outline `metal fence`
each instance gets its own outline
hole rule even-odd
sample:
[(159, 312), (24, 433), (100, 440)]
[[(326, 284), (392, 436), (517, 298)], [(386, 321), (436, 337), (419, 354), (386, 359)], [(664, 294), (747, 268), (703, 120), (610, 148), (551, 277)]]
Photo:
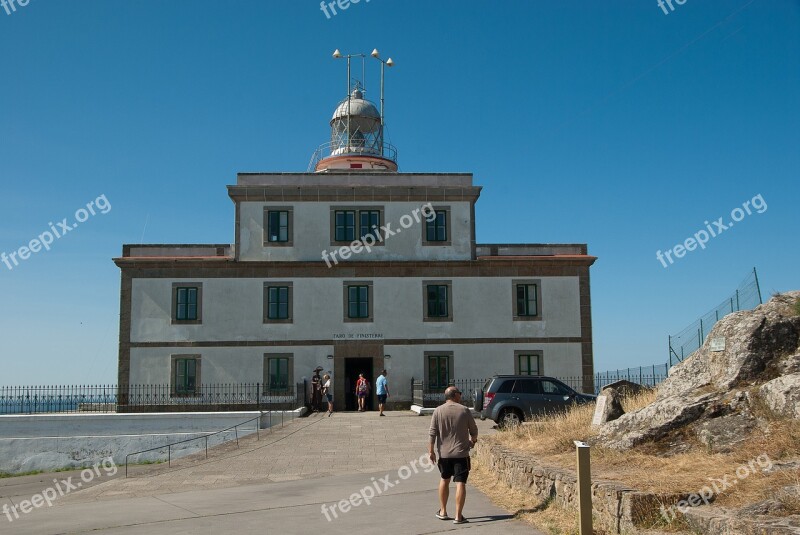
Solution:
[(0, 387), (0, 414), (73, 413), (160, 412), (240, 411), (255, 410), (291, 410), (305, 405), (306, 386), (304, 382), (276, 389), (262, 383), (240, 384), (219, 384), (203, 385), (188, 393), (177, 393), (173, 385), (122, 385), (38, 386)]
[[(435, 385), (433, 386), (421, 380), (416, 380), (412, 378), (411, 382), (412, 386), (412, 396), (413, 404), (426, 408), (432, 408), (445, 403), (444, 393), (445, 387)], [(457, 387), (462, 393), (461, 403), (466, 406), (473, 407), (475, 401), (474, 396), (475, 390), (482, 388), (488, 379), (456, 379), (451, 381), (448, 386), (453, 385)]]
[[(584, 387), (589, 386), (589, 391), (595, 395), (599, 394), (603, 387), (609, 384), (620, 380), (624, 380), (650, 387), (655, 387), (667, 378), (670, 364), (663, 364), (601, 372), (588, 376), (553, 377), (579, 392), (584, 392)], [(444, 389), (440, 387), (430, 387), (425, 381), (412, 379), (411, 384), (413, 404), (426, 408), (432, 408), (444, 403)], [(473, 407), (475, 399), (475, 391), (482, 388), (489, 379), (456, 379), (449, 383), (455, 386), (463, 393), (461, 403), (466, 406)]]
[(712, 310), (677, 334), (669, 336), (669, 365), (682, 361), (700, 348), (715, 324), (726, 315), (733, 312), (754, 308), (763, 303), (757, 274), (755, 267), (732, 295)]
[(595, 374), (595, 395), (599, 394), (603, 387), (616, 381), (625, 380), (648, 387), (655, 387), (665, 380), (668, 376), (670, 365), (666, 363), (662, 365), (654, 365), (602, 372)]

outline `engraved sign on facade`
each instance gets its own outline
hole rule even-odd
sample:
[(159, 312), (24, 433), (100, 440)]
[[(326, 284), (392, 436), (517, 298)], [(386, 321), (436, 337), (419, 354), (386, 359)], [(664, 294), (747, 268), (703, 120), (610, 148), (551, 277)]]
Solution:
[(607, 401), (607, 395), (599, 395), (597, 399), (596, 409), (592, 421), (592, 425), (596, 426), (601, 424), (602, 415), (603, 415)]
[(714, 352), (725, 351), (725, 337), (716, 337), (711, 339), (710, 344), (710, 351)]
[(333, 340), (365, 340), (374, 339), (380, 340), (384, 339), (383, 333), (333, 333)]

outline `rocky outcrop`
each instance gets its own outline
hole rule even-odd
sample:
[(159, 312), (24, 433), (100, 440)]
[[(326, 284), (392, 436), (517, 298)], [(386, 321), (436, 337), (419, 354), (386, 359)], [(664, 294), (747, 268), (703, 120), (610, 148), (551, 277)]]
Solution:
[(613, 449), (624, 450), (649, 441), (658, 440), (666, 436), (672, 429), (695, 421), (704, 413), (706, 409), (715, 399), (712, 394), (704, 394), (692, 398), (672, 397), (659, 400), (637, 411), (625, 414), (618, 419), (604, 425), (600, 430), (599, 439), (602, 444)]
[(777, 414), (788, 417), (800, 419), (800, 373), (797, 373), (776, 378), (766, 383), (759, 388), (759, 395), (765, 402), (770, 409)]
[[(669, 378), (659, 386), (656, 400), (644, 408), (624, 415), (603, 425), (595, 442), (614, 449), (627, 449), (642, 443), (660, 440), (678, 430), (687, 430), (714, 451), (728, 451), (759, 425), (752, 409), (754, 401), (749, 391), (755, 387), (758, 397), (777, 413), (796, 418), (800, 417), (800, 318), (795, 312), (794, 305), (800, 297), (800, 290), (777, 296), (753, 310), (730, 314), (716, 324), (702, 348), (684, 361), (671, 369)], [(723, 351), (712, 351), (710, 340), (724, 337), (725, 346)]]

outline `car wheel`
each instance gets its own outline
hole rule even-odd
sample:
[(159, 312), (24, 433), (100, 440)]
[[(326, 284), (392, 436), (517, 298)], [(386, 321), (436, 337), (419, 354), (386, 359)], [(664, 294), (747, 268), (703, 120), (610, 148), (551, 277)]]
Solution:
[(521, 412), (517, 409), (505, 409), (500, 415), (498, 423), (498, 426), (503, 429), (508, 429), (513, 428), (518, 426), (522, 423), (523, 419)]

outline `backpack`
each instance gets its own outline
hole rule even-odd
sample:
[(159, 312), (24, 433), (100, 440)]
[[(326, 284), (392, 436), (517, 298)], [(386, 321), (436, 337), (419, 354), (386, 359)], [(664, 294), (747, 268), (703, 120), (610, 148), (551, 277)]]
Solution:
[(366, 381), (366, 380), (361, 382), (358, 386), (357, 391), (359, 393), (367, 393), (369, 387)]

